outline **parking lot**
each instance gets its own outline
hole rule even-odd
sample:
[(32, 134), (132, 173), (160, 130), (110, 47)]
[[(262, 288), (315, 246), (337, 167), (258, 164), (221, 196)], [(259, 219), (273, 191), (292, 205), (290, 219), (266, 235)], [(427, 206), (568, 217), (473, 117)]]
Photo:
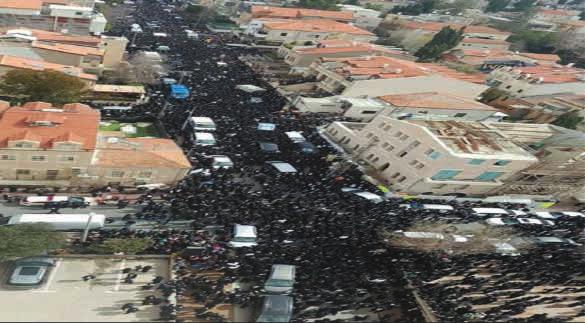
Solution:
[[(159, 318), (159, 307), (151, 305), (141, 305), (144, 298), (149, 295), (158, 295), (158, 292), (141, 290), (141, 286), (149, 282), (157, 275), (169, 279), (169, 260), (164, 258), (126, 259), (98, 258), (59, 258), (53, 269), (48, 275), (44, 284), (37, 288), (31, 289), (15, 289), (5, 284), (11, 272), (11, 265), (6, 263), (0, 264), (0, 276), (2, 280), (2, 287), (0, 291), (0, 303), (2, 307), (0, 321), (48, 321), (109, 322), (152, 321)], [(139, 265), (149, 265), (153, 267), (149, 272), (139, 274), (132, 285), (123, 282), (125, 275), (122, 270), (129, 267), (133, 268)], [(121, 310), (121, 306), (126, 303), (134, 303), (139, 309), (137, 313), (126, 314)], [(89, 274), (95, 275), (96, 279), (89, 281), (83, 281), (81, 277)]]

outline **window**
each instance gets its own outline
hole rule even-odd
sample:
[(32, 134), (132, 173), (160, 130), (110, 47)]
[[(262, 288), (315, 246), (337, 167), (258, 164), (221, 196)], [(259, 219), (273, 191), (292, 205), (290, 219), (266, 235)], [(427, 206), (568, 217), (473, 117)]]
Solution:
[(481, 181), (493, 181), (504, 174), (503, 172), (492, 172), (488, 171), (483, 173), (479, 176), (475, 178), (476, 180)]
[(47, 156), (32, 156), (31, 159), (31, 161), (36, 162), (42, 162), (47, 161)]
[(400, 183), (405, 181), (407, 179), (405, 178), (407, 177), (403, 176), (399, 178), (398, 181)]
[(362, 111), (361, 114), (375, 114), (378, 112), (376, 111), (371, 111), (365, 110), (367, 111)]
[(111, 171), (111, 173), (110, 177), (122, 177), (124, 176), (124, 172), (122, 171)]
[(370, 132), (370, 134), (369, 132), (366, 136), (366, 138), (369, 138), (367, 139), (371, 138), (374, 134)]
[(403, 134), (403, 133), (399, 131), (393, 136), (397, 137), (401, 137)]
[(390, 152), (391, 151), (394, 149), (394, 146), (390, 145), (386, 148), (386, 151)]
[(378, 162), (379, 158), (380, 157), (376, 157), (371, 161), (374, 163)]
[(19, 142), (15, 144), (14, 147), (19, 148), (32, 148), (33, 146), (33, 144), (29, 142)]
[(152, 176), (152, 172), (148, 171), (141, 171), (143, 172), (139, 172), (137, 177), (140, 178), (150, 178)]
[(432, 149), (429, 149), (426, 153), (426, 154), (429, 159), (436, 160), (441, 156), (441, 153), (436, 151)]
[(497, 166), (504, 166), (510, 163), (510, 161), (504, 160), (499, 160), (495, 162), (494, 165)]
[(74, 15), (78, 15), (79, 17), (79, 15), (83, 15), (83, 12), (79, 11), (78, 11), (74, 13), (76, 14)]
[(431, 179), (436, 180), (447, 180), (451, 179), (460, 173), (462, 172), (458, 170), (440, 170), (440, 171), (435, 174), (435, 175), (431, 177)]
[(287, 36), (287, 33), (281, 33), (280, 36)]
[(416, 140), (412, 142), (409, 146), (411, 149), (414, 148), (418, 147), (420, 144), (420, 142)]
[(17, 169), (16, 171), (16, 175), (30, 175), (30, 170), (26, 169)]
[(408, 153), (407, 151), (403, 151), (401, 152), (397, 155), (397, 156), (401, 158), (405, 157)]
[(382, 149), (383, 147), (384, 149), (388, 147), (389, 145), (389, 143), (388, 142), (384, 142), (382, 145)]
[(410, 137), (407, 135), (402, 135), (399, 139), (403, 141), (408, 139)]
[(47, 179), (51, 180), (52, 179), (56, 179), (59, 172), (59, 170), (47, 170), (46, 175)]
[(416, 160), (414, 160), (410, 162), (409, 165), (413, 166), (417, 164), (419, 162)]
[(453, 116), (456, 117), (465, 117), (466, 115), (466, 113), (457, 113)]
[(374, 157), (374, 154), (371, 154), (367, 156), (366, 159), (370, 160), (371, 159)]
[(401, 175), (400, 174), (398, 171), (397, 173), (393, 174), (391, 178), (395, 178)]
[(415, 168), (420, 169), (424, 168), (426, 166), (422, 163), (419, 163), (419, 164), (415, 166)]
[(74, 162), (75, 160), (75, 156), (72, 156), (64, 155), (62, 156), (58, 156), (58, 162)]
[(472, 165), (480, 165), (484, 163), (486, 161), (482, 159), (471, 159), (469, 160), (468, 160), (467, 164)]
[(385, 171), (388, 167), (389, 169), (390, 164), (388, 163), (386, 163), (382, 165), (379, 169), (379, 171)]
[(16, 156), (12, 155), (0, 155), (0, 160), (4, 161), (15, 160), (16, 160)]
[(511, 85), (509, 85), (504, 88), (509, 89), (511, 88)]

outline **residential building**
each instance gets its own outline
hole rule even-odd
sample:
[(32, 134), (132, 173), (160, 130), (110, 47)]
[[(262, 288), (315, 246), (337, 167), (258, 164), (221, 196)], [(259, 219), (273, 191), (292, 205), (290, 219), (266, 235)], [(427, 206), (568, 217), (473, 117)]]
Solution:
[(89, 102), (93, 105), (132, 105), (145, 103), (148, 98), (144, 86), (117, 85), (103, 84), (97, 84), (92, 87), (90, 92), (84, 100)]
[(364, 8), (364, 7), (353, 5), (342, 4), (338, 6), (342, 12), (352, 12), (354, 19), (354, 24), (359, 27), (367, 30), (372, 31), (380, 24), (383, 19), (381, 18), (382, 12), (376, 10)]
[(514, 97), (525, 97), (566, 93), (580, 94), (585, 92), (585, 70), (569, 66), (562, 66), (555, 63), (550, 65), (544, 65), (521, 67), (503, 67), (495, 69), (487, 76), (486, 80), (488, 85), (503, 91)]
[(69, 35), (57, 33), (26, 29), (7, 29), (0, 33), (0, 55), (7, 55), (43, 61), (50, 63), (73, 66), (82, 68), (85, 72), (100, 75), (104, 69), (114, 69), (124, 60), (125, 50), (128, 40), (124, 37), (116, 37), (106, 36), (98, 37)]
[(252, 6), (250, 12), (251, 13), (243, 12), (239, 19), (243, 22), (261, 18), (276, 19), (310, 20), (311, 19), (325, 19), (334, 20), (340, 22), (353, 22), (355, 19), (353, 13), (348, 11), (336, 11), (320, 10), (301, 8), (271, 7), (272, 6)]
[(0, 2), (0, 26), (10, 26), (25, 27), (49, 31), (67, 33), (77, 35), (87, 35), (89, 34), (98, 35), (104, 32), (107, 22), (103, 15), (94, 11), (94, 1), (56, 0), (4, 0)]
[(573, 10), (551, 9), (545, 8), (541, 8), (537, 10), (532, 20), (536, 21), (553, 22), (551, 23), (561, 24), (566, 23), (569, 21), (575, 21), (579, 20), (580, 11)]
[(518, 67), (544, 65), (551, 65), (560, 60), (559, 56), (555, 54), (543, 54), (525, 53), (513, 52), (505, 50), (479, 49), (468, 49), (458, 48), (450, 51), (442, 55), (442, 59), (446, 61), (469, 65), (482, 71), (486, 72), (504, 66)]
[(40, 71), (49, 70), (56, 71), (79, 78), (82, 81), (89, 87), (93, 86), (97, 80), (97, 75), (85, 73), (81, 68), (77, 67), (51, 63), (12, 56), (4, 55), (0, 55), (0, 77), (6, 74), (8, 71), (16, 69), (24, 69)]
[(504, 40), (498, 39), (485, 38), (473, 37), (464, 37), (454, 49), (464, 49), (487, 50), (508, 50), (511, 44)]
[(251, 20), (246, 33), (252, 36), (256, 39), (269, 43), (274, 43), (278, 44), (287, 43), (292, 43), (308, 45), (316, 43), (324, 39), (336, 39), (351, 40), (361, 42), (371, 42), (378, 38), (372, 33), (366, 30), (348, 24), (326, 19), (311, 19), (307, 20), (295, 19), (281, 19), (275, 20), (261, 19)]
[(485, 75), (478, 73), (466, 73), (458, 72), (442, 65), (430, 63), (419, 63), (382, 56), (368, 56), (364, 57), (338, 58), (322, 58), (312, 63), (304, 74), (307, 76), (315, 76), (317, 81), (317, 88), (321, 91), (333, 94), (339, 94), (351, 86), (353, 82), (360, 80), (383, 79), (404, 79), (415, 77), (426, 76), (436, 74), (480, 84), (485, 82)]
[[(554, 134), (553, 130), (546, 132), (548, 125), (519, 125), (507, 123), (414, 120), (399, 120), (380, 113), (369, 123), (334, 122), (325, 128), (325, 134), (350, 154), (352, 159), (363, 161), (368, 166), (366, 173), (393, 190), (399, 192), (419, 194), (421, 193), (448, 194), (484, 195), (504, 185), (506, 181), (516, 173), (537, 163), (538, 159), (522, 141), (527, 136), (546, 138)], [(529, 126), (532, 131), (522, 131)]]
[(495, 108), (471, 99), (456, 96), (451, 94), (435, 92), (420, 92), (418, 93), (387, 95), (377, 98), (389, 105), (388, 112), (384, 113), (393, 117), (404, 119), (441, 120), (487, 121), (499, 121), (506, 115)]
[(417, 58), (403, 51), (374, 44), (347, 40), (332, 39), (320, 41), (316, 46), (296, 46), (292, 47), (283, 45), (278, 49), (278, 55), (284, 59), (284, 62), (291, 66), (291, 73), (302, 73), (316, 60), (320, 58), (358, 57), (361, 56), (385, 56), (414, 61)]
[(500, 97), (488, 103), (509, 115), (514, 119), (532, 123), (552, 123), (561, 116), (568, 113), (575, 112), (579, 115), (585, 117), (585, 95), (581, 94), (558, 94), (554, 95), (546, 95), (520, 98), (508, 97)]
[(382, 101), (370, 98), (352, 98), (339, 96), (335, 96), (320, 98), (315, 98), (298, 96), (291, 102), (291, 106), (295, 112), (302, 113), (327, 114), (343, 116), (352, 120), (363, 122), (369, 122), (378, 114), (389, 107)]
[(19, 106), (10, 107), (7, 102), (0, 102), (0, 186), (29, 186), (90, 188), (110, 185), (131, 186), (149, 183), (158, 183), (173, 184), (182, 178), (191, 167), (180, 148), (172, 140), (147, 138), (120, 138), (116, 135), (99, 132), (100, 116), (99, 112), (83, 104), (68, 104), (59, 109), (48, 103), (32, 102)]
[(469, 38), (492, 39), (505, 40), (512, 34), (509, 32), (501, 31), (492, 27), (477, 25), (469, 25), (447, 22), (449, 23), (435, 22), (425, 22), (409, 20), (403, 19), (405, 18), (387, 17), (387, 22), (394, 24), (397, 30), (408, 30), (416, 32), (432, 34), (433, 35), (437, 33), (442, 29), (447, 26), (457, 30), (464, 28), (463, 36)]
[(422, 90), (432, 92), (440, 92), (474, 100), (478, 98), (485, 91), (490, 88), (483, 84), (479, 84), (435, 74), (436, 75), (429, 75), (405, 78), (358, 80), (352, 82), (340, 95), (347, 97), (377, 97), (394, 94), (401, 94), (418, 93)]

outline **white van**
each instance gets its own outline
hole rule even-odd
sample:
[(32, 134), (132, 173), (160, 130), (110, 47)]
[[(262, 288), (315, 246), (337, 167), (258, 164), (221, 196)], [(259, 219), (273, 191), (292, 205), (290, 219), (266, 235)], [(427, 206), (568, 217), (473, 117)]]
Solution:
[(233, 237), (229, 244), (231, 246), (235, 248), (244, 247), (252, 247), (257, 245), (256, 241), (257, 237), (257, 231), (255, 226), (250, 225), (246, 225), (234, 224)]
[(216, 126), (214, 122), (211, 118), (205, 117), (191, 117), (190, 122), (192, 128), (196, 131), (216, 131)]
[(265, 283), (264, 286), (265, 291), (271, 293), (278, 293), (282, 294), (291, 292), (295, 281), (295, 277), (296, 267), (293, 265), (276, 264), (272, 266), (269, 278)]
[(211, 165), (214, 169), (221, 169), (219, 168), (227, 169), (231, 168), (235, 165), (234, 164), (230, 158), (224, 155), (211, 155), (212, 160)]
[(51, 195), (47, 196), (28, 196), (19, 202), (21, 206), (39, 206), (41, 207), (48, 203), (64, 203), (69, 201), (69, 197), (67, 196), (54, 196)]
[(91, 215), (91, 221), (89, 224), (89, 229), (99, 229), (105, 226), (105, 215), (101, 214), (23, 214), (10, 217), (6, 225), (30, 224), (45, 223), (51, 225), (55, 231), (85, 230)]
[(293, 131), (289, 131), (291, 132), (285, 132), (285, 135), (294, 143), (305, 142), (306, 140), (303, 136), (301, 132)]
[(216, 144), (216, 140), (213, 134), (206, 132), (195, 132), (193, 135), (193, 140), (195, 145), (202, 146), (213, 146)]

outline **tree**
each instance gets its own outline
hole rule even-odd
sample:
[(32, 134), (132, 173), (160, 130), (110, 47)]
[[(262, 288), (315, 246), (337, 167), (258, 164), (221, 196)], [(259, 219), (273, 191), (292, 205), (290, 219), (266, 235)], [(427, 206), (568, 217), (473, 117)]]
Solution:
[(382, 4), (376, 4), (366, 3), (365, 7), (366, 9), (370, 9), (378, 11), (382, 11), (384, 8)]
[(358, 5), (358, 6), (360, 5), (359, 0), (346, 0), (344, 3), (348, 5)]
[(524, 11), (528, 10), (534, 7), (536, 0), (517, 0), (513, 5), (513, 11), (521, 12)]
[(299, 2), (299, 6), (303, 8), (317, 9), (324, 10), (338, 11), (339, 9), (337, 6), (338, 3), (337, 0), (300, 0)]
[(461, 41), (463, 33), (463, 28), (458, 31), (447, 26), (442, 28), (440, 32), (435, 35), (431, 40), (418, 50), (415, 54), (419, 59), (419, 61), (429, 61), (433, 60), (437, 58), (444, 52), (454, 47)]
[(12, 96), (20, 97), (30, 101), (40, 101), (47, 102), (59, 105), (62, 104), (78, 102), (81, 96), (87, 92), (87, 85), (77, 77), (67, 75), (63, 73), (55, 71), (39, 71), (19, 69), (15, 69), (6, 73), (0, 80), (0, 92)]
[(578, 33), (574, 31), (562, 31), (557, 33), (556, 54), (559, 55), (561, 64), (573, 64), (577, 67), (581, 68), (585, 68), (585, 35)]
[(557, 41), (557, 35), (554, 33), (545, 32), (528, 30), (523, 30), (519, 32), (510, 36), (507, 40), (513, 43), (516, 50), (522, 50), (535, 53), (539, 53), (546, 54), (554, 52)]
[(147, 238), (127, 238), (125, 239), (107, 239), (100, 243), (95, 243), (89, 246), (89, 250), (96, 253), (103, 254), (110, 254), (122, 252), (125, 254), (135, 254), (143, 251), (149, 248), (153, 243), (153, 241)]
[(583, 117), (579, 116), (579, 112), (574, 111), (563, 114), (553, 122), (554, 125), (570, 129), (576, 129), (577, 127), (584, 119)]
[(511, 1), (512, 0), (489, 0), (487, 7), (485, 8), (485, 12), (498, 12), (503, 10), (508, 6)]
[(585, 11), (582, 11), (579, 16), (581, 21), (585, 20)]
[(49, 251), (63, 247), (66, 243), (66, 237), (63, 233), (54, 231), (48, 225), (34, 224), (22, 224), (10, 226), (0, 226), (0, 259), (14, 257), (28, 257), (41, 255)]

